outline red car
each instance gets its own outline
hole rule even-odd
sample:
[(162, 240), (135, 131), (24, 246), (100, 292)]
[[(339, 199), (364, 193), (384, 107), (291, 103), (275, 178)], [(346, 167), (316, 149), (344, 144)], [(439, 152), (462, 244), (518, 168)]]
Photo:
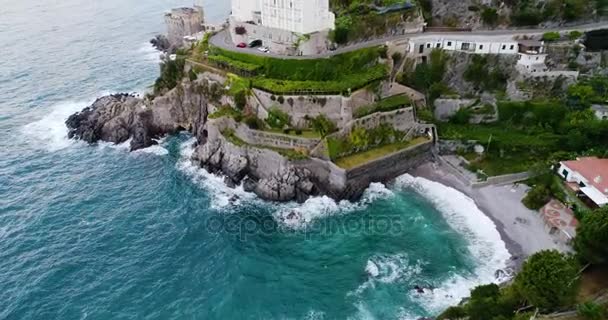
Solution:
[(236, 45), (238, 46), (236, 47), (241, 48), (245, 48), (247, 47), (246, 43), (242, 42)]

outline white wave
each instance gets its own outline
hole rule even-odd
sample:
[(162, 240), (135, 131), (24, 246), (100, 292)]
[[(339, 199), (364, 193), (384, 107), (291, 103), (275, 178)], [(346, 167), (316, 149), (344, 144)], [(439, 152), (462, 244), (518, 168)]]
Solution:
[(428, 312), (440, 312), (449, 306), (459, 303), (461, 299), (469, 296), (470, 290), (477, 285), (501, 281), (495, 277), (496, 270), (505, 268), (510, 255), (495, 225), (476, 205), (473, 200), (457, 190), (423, 178), (415, 178), (408, 174), (397, 178), (396, 187), (411, 188), (423, 195), (440, 211), (448, 224), (468, 241), (468, 250), (478, 264), (473, 275), (452, 274), (449, 279), (430, 292), (421, 295), (413, 293), (411, 298), (418, 301)]
[(150, 42), (148, 42), (144, 44), (136, 51), (143, 56), (144, 60), (148, 62), (157, 64), (161, 62), (161, 52), (156, 49)]
[(307, 320), (323, 320), (325, 317), (325, 313), (321, 311), (311, 310), (305, 315), (304, 319)]
[(224, 182), (224, 178), (220, 176), (210, 173), (203, 168), (196, 166), (191, 160), (194, 149), (195, 138), (192, 138), (180, 145), (180, 157), (176, 166), (181, 171), (188, 175), (195, 183), (200, 185), (211, 195), (211, 209), (220, 210), (239, 205), (260, 201), (255, 194), (247, 192), (240, 186), (233, 188), (228, 187)]
[(164, 137), (159, 139), (155, 139), (156, 144), (149, 147), (137, 150), (132, 153), (137, 154), (150, 154), (160, 156), (165, 156), (169, 154), (169, 151), (163, 146), (166, 144), (167, 136)]
[(73, 114), (80, 111), (87, 106), (93, 103), (93, 101), (67, 101), (56, 104), (50, 107), (51, 110), (39, 120), (28, 124), (21, 128), (27, 143), (33, 146), (52, 152), (65, 149), (79, 142), (67, 138), (68, 130), (64, 122)]
[(380, 199), (385, 199), (395, 194), (380, 183), (372, 183), (364, 193), (361, 199), (357, 202), (352, 202), (344, 200), (338, 202), (326, 196), (312, 197), (301, 204), (295, 203), (290, 203), (278, 206), (278, 210), (275, 211), (273, 215), (276, 221), (284, 227), (295, 230), (302, 229), (307, 227), (316, 220), (335, 215), (345, 214), (364, 209), (370, 204)]

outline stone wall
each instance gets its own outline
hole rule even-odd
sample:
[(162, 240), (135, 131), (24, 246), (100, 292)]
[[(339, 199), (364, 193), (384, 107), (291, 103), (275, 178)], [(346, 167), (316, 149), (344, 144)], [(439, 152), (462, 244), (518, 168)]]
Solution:
[(352, 121), (348, 123), (339, 131), (329, 136), (330, 137), (343, 137), (348, 136), (355, 127), (363, 127), (368, 130), (379, 126), (382, 124), (389, 124), (393, 129), (404, 132), (407, 132), (414, 128), (416, 128), (418, 124), (415, 117), (414, 108), (410, 107), (388, 112), (377, 113), (358, 119)]
[(423, 144), (411, 147), (368, 163), (345, 172), (346, 176), (346, 182), (344, 188), (344, 198), (352, 198), (353, 195), (358, 196), (372, 183), (377, 182), (386, 182), (406, 173), (412, 169), (422, 164), (431, 160), (433, 143), (429, 141)]
[(345, 97), (341, 95), (307, 96), (277, 96), (267, 92), (257, 89), (253, 89), (255, 97), (249, 100), (254, 108), (262, 108), (268, 110), (273, 107), (277, 107), (282, 111), (290, 115), (294, 126), (306, 126), (305, 116), (314, 117), (323, 114), (335, 123), (340, 127), (352, 120), (354, 111), (359, 108), (374, 103), (374, 94), (364, 89), (356, 91), (349, 97)]
[(211, 120), (216, 122), (216, 126), (222, 131), (228, 129), (234, 130), (236, 136), (248, 144), (287, 149), (302, 148), (310, 151), (320, 143), (320, 139), (312, 139), (264, 131), (250, 129), (248, 126), (242, 123), (238, 123), (230, 118), (220, 118), (220, 119)]

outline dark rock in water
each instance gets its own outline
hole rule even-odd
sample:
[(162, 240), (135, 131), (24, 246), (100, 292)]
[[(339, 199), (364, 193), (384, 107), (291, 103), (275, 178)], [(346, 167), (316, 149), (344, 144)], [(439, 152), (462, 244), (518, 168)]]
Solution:
[(170, 52), (172, 46), (168, 38), (164, 35), (157, 35), (156, 37), (150, 40), (150, 43), (158, 50), (164, 52)]
[[(206, 98), (196, 91), (200, 84), (187, 82), (178, 89), (174, 89), (151, 101), (142, 99), (133, 94), (122, 93), (105, 96), (98, 99), (90, 106), (77, 113), (72, 115), (67, 119), (68, 135), (69, 139), (80, 139), (91, 144), (100, 141), (104, 141), (119, 144), (131, 139), (130, 150), (137, 150), (156, 144), (155, 139), (167, 134), (177, 133), (185, 128), (201, 128), (206, 120), (207, 110)], [(197, 137), (199, 132), (193, 132)]]
[(250, 178), (251, 177), (246, 177), (242, 182), (243, 187), (244, 191), (249, 192), (253, 192), (255, 189), (257, 182)]
[(224, 184), (230, 188), (236, 188), (237, 184), (234, 180), (229, 177), (225, 176), (227, 177), (224, 177)]

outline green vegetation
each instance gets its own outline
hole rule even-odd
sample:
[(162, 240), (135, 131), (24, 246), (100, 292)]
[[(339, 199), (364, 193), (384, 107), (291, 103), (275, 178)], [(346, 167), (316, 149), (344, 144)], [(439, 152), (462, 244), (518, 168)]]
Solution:
[(559, 32), (546, 32), (548, 33), (544, 33), (542, 38), (544, 41), (551, 42), (557, 41), (561, 39), (561, 36)]
[(404, 0), (330, 0), (330, 6), (336, 15), (336, 22), (335, 29), (331, 32), (330, 36), (333, 41), (339, 44), (343, 44), (355, 40), (381, 36), (386, 34), (409, 17), (417, 14), (417, 10), (410, 9), (406, 10), (389, 11), (383, 11), (375, 10), (379, 7), (404, 4)]
[(543, 310), (554, 310), (564, 306), (569, 306), (574, 303), (578, 287), (578, 275), (579, 267), (574, 258), (570, 256), (566, 256), (554, 250), (550, 251), (542, 251), (530, 257), (524, 264), (521, 271), (516, 277), (514, 283), (515, 289), (522, 298), (529, 303)]
[(271, 150), (276, 152), (280, 154), (286, 158), (290, 160), (301, 160), (308, 159), (308, 156), (302, 152), (298, 150), (292, 149), (288, 149), (273, 147), (257, 145), (251, 145), (237, 137), (233, 130), (225, 130), (221, 132), (228, 142), (240, 147), (244, 147), (248, 146), (258, 148)]
[(217, 119), (223, 117), (229, 117), (235, 119), (239, 123), (242, 119), (242, 114), (240, 111), (233, 108), (227, 105), (219, 107), (215, 112), (214, 112), (208, 115), (209, 120), (210, 119)]
[(234, 70), (236, 72), (244, 72), (248, 73), (255, 74), (257, 70), (261, 68), (259, 65), (244, 62), (237, 60), (232, 59), (228, 57), (219, 55), (211, 55), (207, 57), (210, 62), (221, 68)]
[(517, 310), (537, 308), (541, 311), (550, 312), (564, 307), (573, 306), (579, 286), (578, 274), (579, 266), (574, 257), (560, 253), (554, 250), (539, 252), (533, 255), (524, 263), (521, 271), (511, 285), (501, 288), (494, 284), (478, 286), (471, 291), (471, 296), (465, 305), (447, 309), (438, 319), (454, 319), (467, 317), (471, 320), (489, 320), (530, 319), (530, 314), (516, 314)]
[(489, 58), (485, 55), (473, 55), (471, 63), (468, 66), (463, 75), (465, 80), (471, 82), (479, 89), (485, 91), (494, 91), (498, 90), (503, 91), (506, 89), (508, 77), (500, 67), (500, 64), (495, 61), (489, 64)]
[(405, 72), (398, 75), (397, 80), (400, 83), (414, 88), (425, 93), (427, 96), (427, 101), (431, 106), (435, 99), (450, 91), (448, 87), (443, 82), (443, 78), (446, 71), (449, 58), (448, 54), (445, 51), (436, 49), (431, 52), (429, 62), (427, 63), (418, 64), (413, 72)]
[(373, 148), (403, 141), (405, 133), (394, 129), (393, 127), (387, 124), (382, 124), (376, 128), (368, 129), (361, 127), (357, 127), (353, 128), (348, 136), (338, 137), (328, 137), (327, 140), (329, 155), (332, 160), (336, 160), (343, 157), (368, 150)]
[(384, 145), (361, 152), (356, 153), (348, 156), (342, 157), (336, 160), (335, 164), (344, 169), (351, 169), (372, 161), (394, 153), (409, 147), (428, 141), (428, 139), (422, 137), (409, 141), (401, 141)]
[(159, 78), (156, 81), (154, 85), (154, 93), (157, 94), (161, 93), (164, 90), (170, 90), (176, 87), (179, 82), (181, 81), (184, 76), (185, 56), (185, 52), (178, 51), (177, 59), (173, 60), (169, 60), (165, 62), (161, 65), (161, 70)]
[(368, 48), (346, 53), (323, 59), (305, 59), (301, 60), (287, 59), (280, 59), (253, 55), (240, 52), (235, 52), (213, 47), (210, 51), (209, 61), (222, 68), (247, 76), (258, 75), (252, 81), (252, 86), (261, 89), (277, 94), (283, 94), (305, 92), (312, 92), (336, 94), (349, 94), (351, 90), (359, 89), (387, 77), (388, 72), (386, 66), (379, 63), (379, 59), (384, 51), (385, 47)]
[[(441, 139), (466, 141), (475, 140), (486, 147), (486, 153), (482, 158), (473, 160), (471, 169), (476, 170), (481, 169), (489, 176), (526, 171), (536, 163), (552, 159), (554, 154), (559, 152), (603, 156), (608, 154), (608, 122), (597, 120), (588, 107), (592, 102), (608, 100), (608, 78), (597, 77), (583, 80), (570, 88), (560, 100), (546, 101), (498, 102), (499, 119), (497, 123), (481, 125), (465, 125), (458, 122), (437, 124)], [(533, 194), (541, 200), (546, 191), (539, 187)]]
[(593, 11), (594, 2), (598, 8), (604, 6), (600, 4), (606, 0), (589, 1), (591, 0), (549, 0), (539, 4), (536, 0), (517, 0), (513, 4), (511, 19), (515, 25), (526, 26), (536, 25), (544, 21), (564, 20), (569, 21), (580, 19), (584, 17)]
[(572, 31), (568, 34), (568, 38), (571, 40), (576, 40), (582, 37), (583, 35), (583, 33), (579, 31), (575, 30), (573, 31)]
[(335, 132), (337, 128), (335, 124), (329, 119), (324, 115), (321, 114), (311, 119), (309, 119), (312, 129), (316, 132), (322, 137), (324, 138), (325, 137), (329, 134)]
[(481, 18), (483, 23), (490, 26), (495, 26), (498, 22), (499, 16), (496, 9), (495, 8), (485, 7), (481, 13)]
[(606, 246), (606, 242), (608, 239), (608, 208), (603, 208), (595, 211), (584, 216), (577, 229), (577, 235), (575, 239), (574, 246), (582, 259), (593, 264), (608, 264), (608, 246)]
[(396, 110), (410, 105), (410, 101), (408, 97), (404, 95), (396, 95), (379, 101), (372, 105), (362, 107), (356, 110), (354, 114), (354, 118), (361, 118), (374, 113), (379, 112), (386, 112)]
[(584, 303), (577, 306), (577, 311), (580, 316), (586, 320), (601, 320), (606, 319), (607, 313), (605, 308), (598, 304), (590, 301)]
[(282, 111), (278, 108), (276, 107), (272, 107), (268, 112), (268, 117), (266, 118), (266, 122), (271, 128), (276, 129), (283, 129), (289, 125), (290, 121), (290, 116), (286, 113)]

